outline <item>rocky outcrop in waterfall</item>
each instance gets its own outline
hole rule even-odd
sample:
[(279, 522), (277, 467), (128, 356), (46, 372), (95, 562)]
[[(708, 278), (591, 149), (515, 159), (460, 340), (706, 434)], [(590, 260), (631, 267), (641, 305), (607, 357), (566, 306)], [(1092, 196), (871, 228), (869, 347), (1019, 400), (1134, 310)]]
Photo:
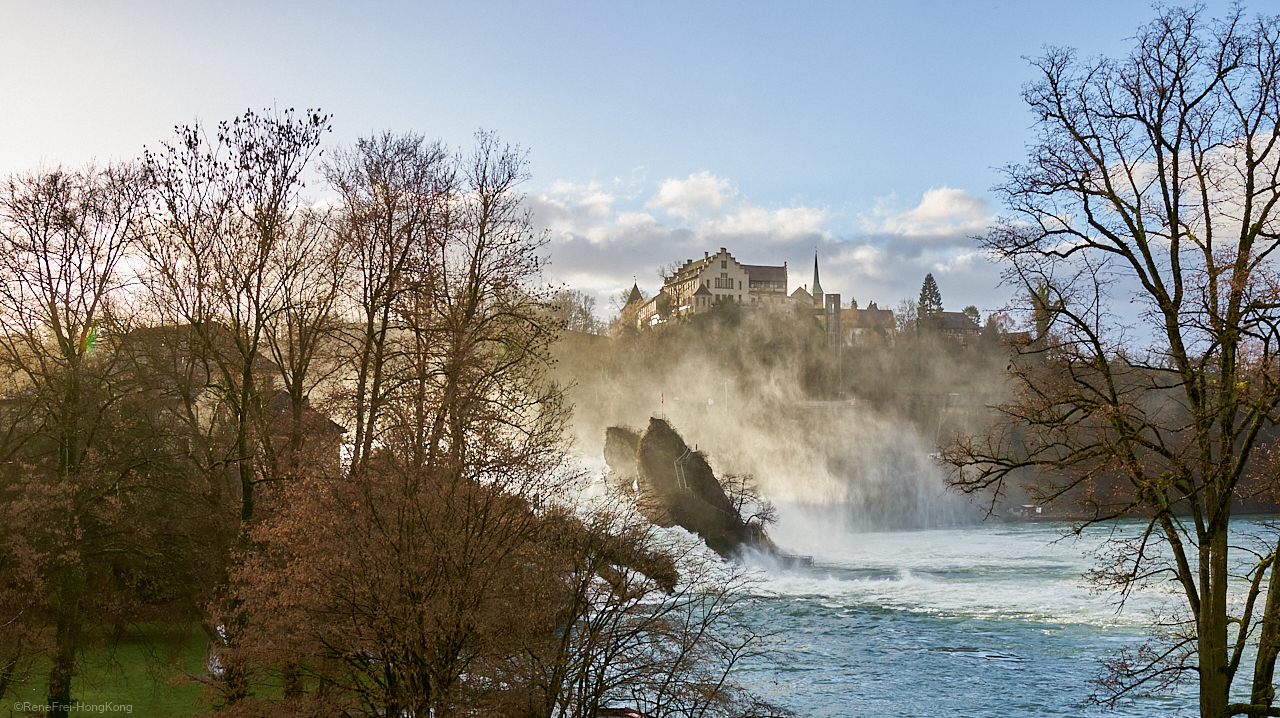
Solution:
[(635, 486), (637, 507), (651, 522), (663, 526), (679, 525), (701, 536), (708, 546), (722, 555), (729, 556), (745, 545), (772, 550), (772, 546), (761, 527), (745, 523), (703, 455), (689, 447), (666, 420), (653, 418), (643, 435), (622, 427), (610, 427), (606, 432), (604, 457), (610, 469), (609, 480), (625, 490)]
[(639, 469), (637, 459), (640, 435), (630, 429), (619, 427), (609, 427), (606, 431), (604, 458), (610, 469), (607, 479), (609, 483), (629, 491), (639, 478)]

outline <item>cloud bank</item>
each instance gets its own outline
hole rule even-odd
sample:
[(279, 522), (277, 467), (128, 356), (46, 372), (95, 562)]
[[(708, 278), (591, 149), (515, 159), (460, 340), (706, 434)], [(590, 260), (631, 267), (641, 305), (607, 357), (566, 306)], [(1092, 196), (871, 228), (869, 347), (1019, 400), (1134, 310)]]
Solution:
[[(988, 312), (1004, 305), (1009, 292), (999, 288), (999, 271), (974, 241), (994, 220), (988, 201), (957, 188), (943, 187), (927, 190), (915, 205), (904, 208), (896, 196), (882, 197), (872, 209), (852, 217), (841, 217), (826, 208), (802, 206), (766, 207), (742, 198), (730, 180), (704, 171), (682, 178), (669, 178), (652, 185), (623, 182), (577, 184), (560, 180), (527, 198), (536, 224), (550, 236), (551, 265), (548, 279), (595, 295), (602, 312), (607, 311), (609, 299), (635, 282), (651, 293), (660, 289), (659, 268), (726, 247), (744, 264), (789, 264), (789, 291), (811, 283), (814, 248), (819, 252), (823, 288), (865, 307), (871, 300), (889, 308), (905, 297), (917, 296), (925, 273), (934, 273), (948, 311), (973, 304)], [(830, 229), (835, 224), (853, 225), (854, 230), (841, 234)]]

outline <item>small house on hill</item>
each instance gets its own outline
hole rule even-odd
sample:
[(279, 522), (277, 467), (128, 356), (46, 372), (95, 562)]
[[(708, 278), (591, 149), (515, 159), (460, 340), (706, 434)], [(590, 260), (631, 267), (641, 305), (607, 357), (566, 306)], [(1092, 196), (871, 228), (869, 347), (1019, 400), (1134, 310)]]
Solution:
[(942, 333), (947, 336), (959, 338), (963, 340), (969, 337), (975, 337), (981, 335), (981, 328), (967, 315), (961, 312), (944, 312), (939, 313)]
[(749, 280), (749, 304), (753, 306), (778, 306), (787, 302), (787, 287), (788, 279), (786, 262), (781, 266), (757, 265), (742, 265), (747, 273)]
[(842, 310), (845, 339), (847, 343), (855, 343), (859, 338), (878, 329), (891, 336), (896, 327), (894, 314), (891, 310), (878, 308), (877, 303), (871, 302), (866, 309), (860, 309), (855, 306)]

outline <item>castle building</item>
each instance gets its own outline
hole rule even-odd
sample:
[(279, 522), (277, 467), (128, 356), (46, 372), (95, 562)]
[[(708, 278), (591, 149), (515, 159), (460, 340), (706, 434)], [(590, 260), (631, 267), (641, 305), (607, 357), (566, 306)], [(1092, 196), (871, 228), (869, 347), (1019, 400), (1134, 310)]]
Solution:
[(706, 252), (701, 260), (689, 259), (665, 280), (662, 290), (652, 298), (634, 307), (633, 303), (640, 298), (638, 287), (634, 287), (627, 303), (627, 311), (633, 313), (636, 326), (652, 326), (674, 316), (702, 313), (725, 301), (734, 301), (745, 307), (779, 306), (787, 302), (787, 266), (751, 265), (742, 264), (722, 246), (715, 255)]
[[(654, 297), (644, 300), (638, 286), (633, 285), (623, 312), (624, 320), (640, 328), (653, 326), (682, 315), (694, 315), (706, 312), (725, 301), (735, 301), (745, 308), (799, 306), (810, 308), (814, 317), (825, 328), (829, 346), (838, 351), (843, 344), (857, 343), (862, 335), (877, 329), (890, 335), (894, 332), (895, 319), (892, 311), (878, 308), (874, 303), (860, 310), (855, 303), (847, 308), (843, 307), (840, 293), (826, 293), (821, 285), (819, 259), (816, 250), (812, 284), (797, 288), (788, 295), (788, 269), (786, 263), (780, 266), (742, 264), (722, 246), (715, 255), (705, 251), (702, 260), (688, 260), (666, 279), (662, 288)], [(947, 323), (948, 335), (970, 334), (975, 327), (953, 321)]]
[(716, 256), (705, 252), (703, 260), (689, 260), (665, 281), (662, 292), (668, 295), (677, 314), (689, 313), (695, 309), (694, 294), (704, 287), (710, 295), (712, 305), (720, 303), (728, 298), (743, 304), (750, 293), (750, 279), (747, 269), (734, 258), (725, 248), (721, 247)]
[[(873, 301), (864, 310), (854, 301), (844, 308), (840, 293), (826, 293), (821, 284), (819, 258), (815, 247), (812, 284), (798, 287), (788, 295), (788, 270), (786, 262), (781, 266), (742, 264), (722, 246), (715, 255), (705, 251), (702, 260), (689, 259), (666, 279), (662, 288), (654, 297), (645, 300), (637, 285), (633, 284), (621, 317), (624, 324), (642, 328), (654, 326), (677, 317), (704, 313), (727, 301), (732, 301), (745, 308), (802, 307), (824, 328), (828, 345), (839, 354), (841, 346), (858, 344), (877, 333), (892, 342), (897, 322), (893, 311), (879, 308)], [(973, 319), (961, 312), (938, 312), (937, 327), (940, 334), (964, 344), (981, 333), (981, 328)]]

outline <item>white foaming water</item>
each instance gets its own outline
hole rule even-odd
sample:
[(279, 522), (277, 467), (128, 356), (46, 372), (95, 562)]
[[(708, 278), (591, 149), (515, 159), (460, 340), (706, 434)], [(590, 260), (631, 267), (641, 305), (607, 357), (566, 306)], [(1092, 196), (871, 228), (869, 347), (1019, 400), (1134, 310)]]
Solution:
[[(814, 567), (787, 570), (763, 556), (749, 553), (745, 559), (762, 573), (748, 613), (760, 630), (775, 633), (769, 659), (744, 666), (736, 677), (779, 704), (806, 716), (934, 715), (1008, 716), (1017, 715), (1078, 715), (1097, 710), (1088, 706), (1089, 681), (1101, 672), (1101, 661), (1123, 646), (1136, 646), (1145, 639), (1150, 612), (1172, 597), (1162, 589), (1133, 595), (1119, 614), (1112, 596), (1094, 594), (1083, 579), (1102, 534), (1064, 540), (1060, 524), (985, 524), (904, 532), (849, 533), (826, 529), (812, 522), (787, 525), (805, 514), (785, 511), (773, 534), (784, 550), (813, 555)], [(1194, 706), (1189, 694), (1137, 699), (1121, 706), (1118, 715), (1172, 715)]]
[[(821, 463), (820, 481), (779, 478), (764, 483), (768, 494), (789, 499), (778, 504), (779, 522), (768, 533), (784, 551), (814, 557), (812, 568), (790, 569), (764, 555), (748, 552), (744, 558), (761, 572), (744, 617), (770, 638), (768, 656), (739, 666), (733, 677), (770, 700), (803, 716), (962, 715), (984, 717), (1097, 714), (1088, 700), (1104, 660), (1146, 641), (1152, 612), (1178, 602), (1172, 587), (1157, 587), (1131, 595), (1120, 612), (1112, 595), (1094, 593), (1084, 577), (1112, 529), (1098, 529), (1079, 538), (1064, 538), (1066, 527), (1058, 523), (1006, 524), (979, 521), (981, 511), (943, 488), (940, 471), (924, 458), (902, 471), (882, 465), (875, 472), (838, 457), (858, 454), (843, 450), (809, 453), (808, 460)], [(1195, 696), (1188, 692), (1127, 700), (1112, 716), (1194, 715)], [(1115, 529), (1131, 536), (1137, 525)]]
[(1148, 609), (1158, 606), (1167, 597), (1153, 592), (1134, 595), (1120, 613), (1112, 597), (1094, 594), (1081, 578), (1091, 565), (1090, 552), (1097, 547), (1097, 540), (1060, 538), (1050, 526), (1010, 524), (973, 526), (905, 532), (835, 534), (825, 543), (795, 546), (794, 550), (814, 556), (815, 568), (803, 571), (783, 571), (763, 556), (748, 556), (748, 563), (764, 568), (760, 589), (761, 596), (819, 596), (852, 604), (868, 604), (888, 609), (953, 616), (1004, 616), (1031, 621), (1049, 621), (1110, 626), (1143, 625)]

